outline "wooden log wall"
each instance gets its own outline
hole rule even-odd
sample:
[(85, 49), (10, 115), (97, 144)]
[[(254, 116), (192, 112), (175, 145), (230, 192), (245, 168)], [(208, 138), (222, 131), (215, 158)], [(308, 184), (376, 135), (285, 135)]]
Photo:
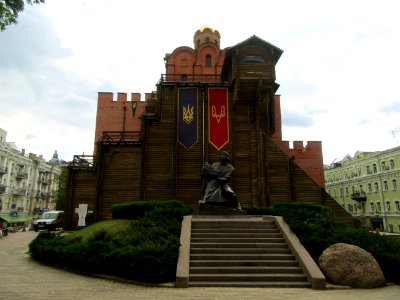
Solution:
[[(149, 200), (175, 199), (174, 188), (174, 165), (176, 130), (175, 120), (176, 108), (175, 98), (176, 90), (175, 86), (168, 86), (168, 88), (162, 88), (162, 96), (159, 97), (160, 103), (160, 119), (156, 120), (143, 120), (144, 136), (145, 142), (144, 146), (145, 148), (144, 175), (143, 179), (144, 191), (144, 199)], [(161, 93), (160, 89), (157, 93)]]
[(88, 210), (93, 211), (93, 214), (87, 216), (87, 224), (91, 224), (96, 221), (95, 212), (97, 203), (96, 199), (97, 191), (97, 173), (95, 169), (77, 169), (69, 168), (68, 176), (67, 193), (66, 197), (67, 201), (64, 215), (64, 229), (69, 230), (74, 230), (78, 228), (78, 215), (75, 211), (75, 208), (79, 208), (79, 204), (88, 204)]
[(108, 219), (112, 219), (111, 208), (113, 204), (131, 202), (141, 200), (142, 152), (142, 146), (121, 143), (112, 145), (103, 143), (99, 154), (101, 158), (99, 161), (98, 176), (98, 192), (97, 201), (99, 215), (98, 216), (100, 220)]

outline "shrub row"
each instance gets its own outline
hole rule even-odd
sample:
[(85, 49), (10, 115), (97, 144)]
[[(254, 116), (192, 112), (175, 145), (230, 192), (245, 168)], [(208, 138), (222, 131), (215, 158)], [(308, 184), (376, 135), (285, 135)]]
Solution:
[[(29, 248), (32, 257), (47, 264), (58, 265), (90, 273), (97, 273), (110, 274), (145, 282), (161, 283), (175, 280), (176, 266), (179, 254), (181, 221), (185, 214), (190, 213), (190, 209), (175, 202), (159, 207), (155, 202), (148, 206), (148, 211), (141, 206), (142, 217), (135, 216), (137, 220), (114, 220), (104, 221), (104, 227), (97, 225), (100, 229), (87, 238), (82, 238), (82, 230), (68, 235), (62, 236), (47, 232), (41, 232), (36, 239), (30, 243)], [(110, 227), (107, 221), (122, 227), (118, 232), (104, 229)]]
[(346, 224), (335, 221), (333, 213), (328, 207), (317, 205), (295, 202), (293, 203), (283, 203), (275, 204), (272, 208), (272, 215), (281, 215), (289, 225), (292, 231), (296, 233), (301, 242), (313, 258), (317, 260), (318, 258), (327, 247), (336, 243), (346, 243), (356, 245), (371, 253), (380, 265), (387, 282), (400, 284), (400, 240), (383, 235), (384, 236), (362, 229), (356, 229)]
[(177, 200), (157, 200), (153, 201), (140, 201), (118, 204), (114, 204), (111, 209), (113, 219), (127, 219), (132, 220), (142, 218), (144, 217), (146, 213), (149, 213), (155, 210), (168, 210), (169, 214), (170, 213), (175, 210), (174, 214), (187, 215), (192, 213), (192, 208), (186, 205), (182, 202)]

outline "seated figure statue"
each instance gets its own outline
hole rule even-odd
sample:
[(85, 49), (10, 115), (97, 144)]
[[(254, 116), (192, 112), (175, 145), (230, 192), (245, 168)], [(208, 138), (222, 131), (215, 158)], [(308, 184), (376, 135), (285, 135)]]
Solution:
[(204, 194), (203, 199), (199, 201), (200, 205), (205, 203), (215, 205), (230, 207), (241, 210), (240, 204), (236, 195), (227, 182), (233, 176), (235, 171), (234, 167), (230, 163), (230, 155), (225, 151), (220, 152), (220, 161), (216, 162), (211, 165), (206, 162), (201, 169), (200, 176), (206, 180), (207, 182), (206, 188)]

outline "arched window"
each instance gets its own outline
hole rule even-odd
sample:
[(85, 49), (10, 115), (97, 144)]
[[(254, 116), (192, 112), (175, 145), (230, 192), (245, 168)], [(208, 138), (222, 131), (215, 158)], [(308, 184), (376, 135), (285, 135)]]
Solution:
[(211, 67), (211, 55), (207, 54), (205, 58), (205, 61), (206, 67)]

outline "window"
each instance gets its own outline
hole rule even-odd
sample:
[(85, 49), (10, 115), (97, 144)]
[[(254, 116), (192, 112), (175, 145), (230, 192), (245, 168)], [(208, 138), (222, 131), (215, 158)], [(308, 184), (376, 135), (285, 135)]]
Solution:
[(205, 59), (206, 65), (206, 67), (211, 67), (211, 55), (207, 54), (205, 58), (207, 59)]
[(361, 193), (365, 191), (364, 190), (363, 185), (361, 185), (359, 186), (360, 190)]
[(366, 172), (367, 174), (371, 174), (370, 166), (368, 164), (366, 167)]
[(395, 164), (393, 159), (390, 159), (390, 169), (393, 170), (395, 169)]
[(385, 161), (382, 161), (381, 164), (381, 171), (385, 171), (386, 170)]
[(375, 164), (373, 164), (373, 173), (377, 173), (377, 165)]
[(375, 210), (374, 204), (372, 201), (370, 204), (370, 212), (374, 212)]
[(352, 186), (352, 194), (355, 194), (355, 188), (356, 187)]
[(386, 209), (387, 211), (391, 211), (391, 203), (388, 201), (386, 201)]
[(374, 191), (376, 192), (380, 191), (379, 190), (378, 182), (374, 182)]
[(349, 189), (347, 186), (345, 189), (345, 196), (348, 196), (349, 194)]
[(395, 209), (396, 211), (400, 211), (400, 202), (399, 201), (395, 201)]
[(370, 183), (368, 183), (368, 192), (371, 193), (372, 193), (372, 184)]
[(381, 210), (381, 204), (382, 203), (378, 202), (376, 204), (376, 209), (379, 213)]
[(357, 169), (358, 173), (358, 176), (361, 176), (361, 167), (358, 167), (358, 171)]
[(397, 190), (397, 183), (396, 179), (392, 179), (392, 190)]
[(388, 183), (385, 179), (385, 181), (383, 181), (383, 189), (384, 191), (388, 191)]
[(340, 196), (343, 197), (343, 188), (340, 188)]

